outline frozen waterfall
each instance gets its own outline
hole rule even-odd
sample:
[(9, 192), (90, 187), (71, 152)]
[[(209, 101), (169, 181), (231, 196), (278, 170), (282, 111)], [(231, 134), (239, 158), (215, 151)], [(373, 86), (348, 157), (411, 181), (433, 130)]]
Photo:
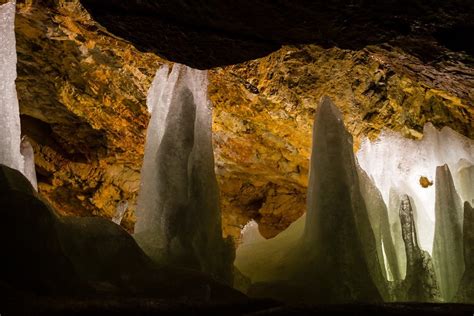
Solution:
[(231, 268), (233, 257), (231, 244), (222, 238), (218, 188), (214, 170), (211, 125), (212, 116), (211, 105), (207, 95), (207, 71), (195, 70), (183, 65), (176, 64), (170, 73), (168, 66), (164, 66), (158, 70), (149, 92), (147, 102), (151, 117), (148, 129), (137, 210), (137, 222), (135, 228), (135, 238), (144, 251), (157, 262), (198, 269), (230, 282)]

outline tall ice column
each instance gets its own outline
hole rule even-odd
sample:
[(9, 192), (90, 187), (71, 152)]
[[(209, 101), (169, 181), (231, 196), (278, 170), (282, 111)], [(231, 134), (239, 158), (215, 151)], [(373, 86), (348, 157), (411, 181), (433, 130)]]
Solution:
[(0, 163), (23, 172), (23, 158), (20, 152), (21, 133), (20, 124), (19, 108), (15, 84), (15, 80), (17, 75), (16, 68), (17, 59), (16, 52), (16, 44), (14, 28), (15, 12), (16, 4), (14, 0), (0, 6)]

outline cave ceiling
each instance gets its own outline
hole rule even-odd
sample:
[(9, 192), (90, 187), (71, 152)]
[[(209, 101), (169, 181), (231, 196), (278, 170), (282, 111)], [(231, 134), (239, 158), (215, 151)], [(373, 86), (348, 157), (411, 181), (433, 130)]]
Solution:
[(354, 137), (356, 146), (363, 136), (375, 138), (383, 128), (399, 131), (408, 137), (420, 138), (424, 123), (431, 122), (437, 127), (447, 126), (474, 139), (474, 63), (472, 41), (474, 14), (473, 1), (196, 1), (67, 1), (29, 0), (17, 2), (16, 30), (18, 58), (17, 88), (22, 118), (23, 133), (31, 139), (34, 148), (40, 193), (63, 214), (88, 215), (112, 217), (119, 200), (128, 200), (130, 207), (122, 224), (128, 231), (133, 229), (135, 205), (147, 123), (146, 95), (157, 68), (164, 63), (179, 62), (196, 68), (209, 69), (209, 94), (214, 107), (213, 129), (217, 176), (220, 185), (224, 233), (238, 237), (241, 227), (250, 219), (256, 219), (264, 236), (273, 236), (287, 226), (304, 212), (312, 125), (316, 106), (323, 95), (329, 95), (341, 109), (347, 127)]
[(462, 50), (473, 54), (472, 36), (474, 28), (474, 2), (467, 0), (444, 1), (396, 0), (368, 1), (364, 0), (328, 0), (270, 1), (266, 0), (248, 1), (243, 0), (231, 1), (212, 0), (208, 1), (118, 0), (80, 0), (96, 20), (115, 34), (129, 41), (142, 50), (155, 52), (169, 60), (186, 64), (196, 68), (208, 68), (238, 63), (264, 56), (284, 45), (314, 43), (322, 46), (358, 50), (373, 44), (390, 43), (428, 61), (441, 57), (443, 49), (436, 44), (456, 50)]

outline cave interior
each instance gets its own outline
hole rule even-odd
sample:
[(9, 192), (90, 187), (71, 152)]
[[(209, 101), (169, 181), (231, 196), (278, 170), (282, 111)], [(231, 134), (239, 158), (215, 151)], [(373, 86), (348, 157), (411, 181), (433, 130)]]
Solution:
[(332, 313), (363, 314), (471, 315), (474, 310), (474, 33), (474, 2), (470, 0), (295, 1), (79, 0), (0, 0), (0, 249), (3, 254), (0, 275), (0, 315), (211, 313), (236, 315)]

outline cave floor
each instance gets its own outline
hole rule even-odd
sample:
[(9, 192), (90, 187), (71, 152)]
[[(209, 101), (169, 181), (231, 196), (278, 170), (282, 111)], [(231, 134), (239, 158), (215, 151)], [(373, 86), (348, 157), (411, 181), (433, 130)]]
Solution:
[(65, 297), (49, 297), (14, 295), (4, 293), (0, 299), (0, 315), (4, 316), (13, 315), (140, 315), (169, 314), (242, 315), (306, 315), (311, 314), (320, 315), (333, 314), (356, 315), (412, 315), (474, 315), (474, 305), (467, 304), (415, 303), (356, 304), (310, 305), (285, 305), (272, 300), (260, 299), (249, 299), (237, 302), (225, 303), (187, 300), (183, 298), (174, 300), (138, 297), (96, 297), (92, 298), (86, 297), (77, 298)]

